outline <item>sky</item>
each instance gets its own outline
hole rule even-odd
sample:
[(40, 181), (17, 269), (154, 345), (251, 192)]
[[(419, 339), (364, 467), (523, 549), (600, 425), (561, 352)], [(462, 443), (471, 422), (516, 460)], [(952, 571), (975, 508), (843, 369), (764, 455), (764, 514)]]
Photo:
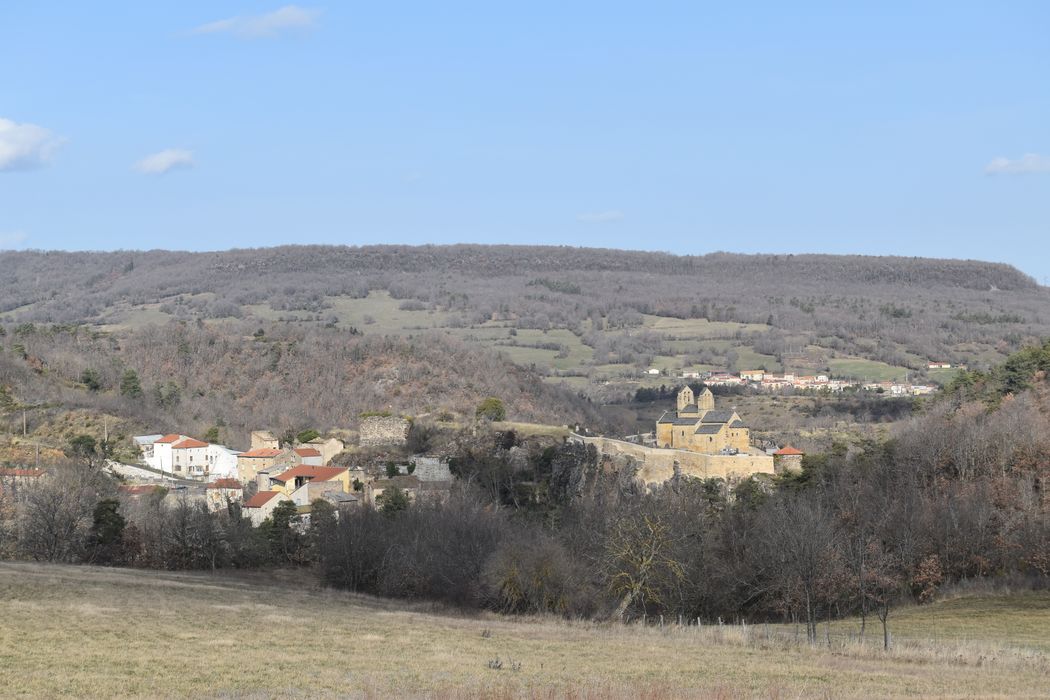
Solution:
[(213, 250), (297, 243), (528, 243), (612, 247), (700, 254), (716, 251), (794, 253), (815, 252), (971, 258), (1012, 263), (1045, 284), (1050, 278), (1050, 2), (706, 2), (372, 2), (284, 5), (279, 2), (64, 2), (1, 0), (0, 22), (0, 248)]

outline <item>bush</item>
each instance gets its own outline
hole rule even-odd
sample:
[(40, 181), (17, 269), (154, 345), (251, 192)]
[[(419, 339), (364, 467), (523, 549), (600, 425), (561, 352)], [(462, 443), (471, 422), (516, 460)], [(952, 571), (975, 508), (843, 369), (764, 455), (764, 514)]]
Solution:
[(502, 401), (496, 397), (488, 397), (481, 402), (476, 410), (476, 417), (486, 419), (492, 421), (501, 421), (505, 419), (506, 415), (506, 410)]

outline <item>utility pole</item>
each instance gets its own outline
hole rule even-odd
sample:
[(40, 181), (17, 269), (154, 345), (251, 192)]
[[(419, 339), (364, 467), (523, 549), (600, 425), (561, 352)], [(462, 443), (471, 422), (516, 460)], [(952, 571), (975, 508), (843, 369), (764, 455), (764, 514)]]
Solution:
[(23, 437), (27, 437), (27, 412), (25, 408), (23, 408)]

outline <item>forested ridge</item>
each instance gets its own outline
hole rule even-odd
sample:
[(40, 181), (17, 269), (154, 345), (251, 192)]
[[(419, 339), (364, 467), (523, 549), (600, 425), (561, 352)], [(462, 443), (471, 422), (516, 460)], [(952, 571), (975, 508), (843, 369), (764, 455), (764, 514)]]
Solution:
[(120, 324), (132, 309), (153, 305), (169, 319), (253, 318), (264, 309), (292, 318), (331, 322), (334, 298), (360, 299), (380, 290), (403, 302), (403, 308), (442, 311), (450, 327), (472, 327), (499, 318), (520, 329), (569, 329), (583, 338), (597, 329), (641, 326), (641, 314), (761, 324), (762, 352), (775, 355), (810, 344), (917, 369), (925, 358), (973, 362), (1007, 354), (1050, 332), (1047, 289), (1009, 265), (964, 260), (822, 255), (743, 255), (720, 253), (699, 256), (563, 247), (456, 245), (452, 246), (292, 246), (199, 253), (165, 251), (71, 252), (12, 251), (0, 254), (0, 320), (8, 322)]

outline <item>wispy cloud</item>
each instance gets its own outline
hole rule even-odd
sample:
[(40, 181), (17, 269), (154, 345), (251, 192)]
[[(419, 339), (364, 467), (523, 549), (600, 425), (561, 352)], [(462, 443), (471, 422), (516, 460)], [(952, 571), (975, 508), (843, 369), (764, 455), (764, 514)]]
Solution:
[(302, 7), (295, 5), (286, 5), (268, 13), (257, 15), (236, 16), (211, 22), (197, 27), (192, 31), (196, 34), (226, 33), (243, 38), (261, 38), (274, 37), (289, 30), (307, 30), (314, 27), (322, 11), (315, 9)]
[(48, 162), (54, 152), (63, 141), (46, 128), (28, 123), (18, 123), (0, 117), (0, 171), (11, 170), (27, 170), (42, 166)]
[(0, 232), (0, 250), (10, 250), (20, 248), (28, 238), (27, 234), (22, 231), (14, 231), (10, 232)]
[(149, 155), (136, 163), (133, 168), (142, 174), (157, 175), (163, 174), (175, 169), (186, 169), (194, 166), (193, 155), (191, 151), (179, 149), (168, 149)]
[(1050, 157), (1046, 157), (1033, 153), (1027, 153), (1016, 159), (1011, 159), (1004, 157), (998, 157), (989, 162), (985, 168), (985, 173), (989, 175), (1010, 174), (1025, 174), (1050, 172)]
[(624, 216), (623, 212), (616, 210), (606, 210), (608, 211), (592, 212), (579, 214), (576, 218), (578, 222), (593, 223), (604, 223), (622, 220)]

